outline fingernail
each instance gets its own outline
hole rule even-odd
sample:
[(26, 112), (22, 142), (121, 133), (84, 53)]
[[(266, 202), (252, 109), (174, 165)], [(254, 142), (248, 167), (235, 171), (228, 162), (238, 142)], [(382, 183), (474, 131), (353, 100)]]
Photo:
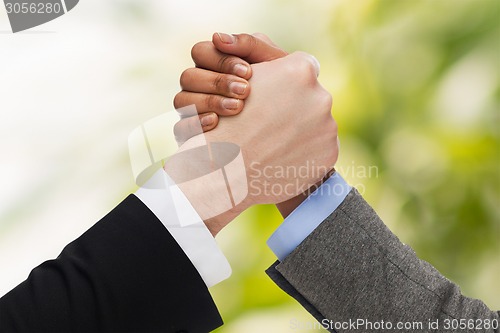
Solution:
[(245, 93), (247, 86), (248, 85), (240, 82), (233, 82), (229, 85), (230, 91), (238, 95), (242, 95)]
[(235, 39), (234, 36), (228, 34), (222, 33), (217, 33), (217, 34), (222, 42), (226, 44), (230, 44), (234, 43)]
[(201, 125), (204, 126), (204, 127), (213, 125), (213, 124), (215, 120), (215, 115), (212, 113), (201, 118)]
[(242, 64), (236, 64), (234, 67), (234, 74), (238, 76), (243, 77), (248, 73), (248, 67)]
[(222, 105), (225, 109), (232, 110), (238, 109), (239, 105), (239, 100), (237, 99), (226, 98), (222, 100)]

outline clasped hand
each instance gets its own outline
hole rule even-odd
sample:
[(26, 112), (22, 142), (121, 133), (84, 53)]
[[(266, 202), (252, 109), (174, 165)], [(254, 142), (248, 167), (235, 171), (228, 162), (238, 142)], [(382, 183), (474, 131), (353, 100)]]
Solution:
[[(214, 236), (240, 213), (254, 204), (276, 204), (284, 216), (295, 208), (307, 195), (307, 190), (329, 175), (338, 157), (337, 125), (331, 115), (332, 97), (317, 80), (319, 73), (319, 64), (315, 58), (303, 52), (288, 54), (271, 42), (269, 38), (261, 34), (250, 35), (246, 34), (236, 35), (214, 34), (212, 41), (200, 42), (192, 48), (192, 57), (196, 66), (183, 72), (180, 79), (182, 91), (175, 96), (174, 107), (178, 109), (195, 104), (198, 115), (181, 113), (181, 119), (176, 125), (174, 130), (180, 144), (179, 156), (166, 162), (165, 169), (173, 178), (202, 218)], [(215, 144), (226, 143), (239, 148), (243, 168), (234, 167), (229, 171), (215, 162), (214, 154), (224, 154)], [(204, 144), (207, 148), (202, 155), (185, 154), (185, 158), (177, 157)], [(203, 181), (183, 182), (179, 180), (196, 178), (191, 175), (204, 175)], [(236, 193), (245, 193), (240, 200), (235, 201)], [(211, 172), (200, 168), (212, 168), (221, 172)], [(227, 206), (228, 192), (233, 205)], [(227, 162), (232, 159), (221, 156)]]

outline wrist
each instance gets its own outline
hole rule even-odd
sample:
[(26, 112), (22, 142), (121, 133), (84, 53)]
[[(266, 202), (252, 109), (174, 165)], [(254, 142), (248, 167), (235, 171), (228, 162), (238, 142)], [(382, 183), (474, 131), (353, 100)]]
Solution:
[(283, 202), (276, 204), (276, 206), (283, 218), (285, 218), (293, 212), (308, 196), (309, 195), (304, 192), (295, 197)]
[(211, 233), (214, 237), (225, 227), (239, 215), (248, 208), (251, 206), (246, 204), (246, 200), (225, 212), (217, 216), (213, 217), (203, 220), (207, 228)]
[(232, 144), (224, 143), (210, 143), (206, 145), (193, 146), (193, 142), (187, 141), (176, 154), (166, 161), (164, 168), (167, 174), (171, 177), (190, 203), (212, 234), (214, 236), (224, 227), (243, 211), (251, 205), (249, 201), (246, 172), (242, 156), (238, 147)]
[(327, 175), (304, 192), (286, 201), (276, 204), (277, 209), (279, 210), (283, 218), (285, 218), (289, 215), (310, 195), (317, 189), (329, 178), (336, 172), (334, 168), (328, 172)]

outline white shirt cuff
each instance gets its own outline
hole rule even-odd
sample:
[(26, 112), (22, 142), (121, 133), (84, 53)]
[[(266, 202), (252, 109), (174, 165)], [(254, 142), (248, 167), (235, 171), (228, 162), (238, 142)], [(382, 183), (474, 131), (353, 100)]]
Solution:
[(162, 168), (153, 175), (149, 181), (136, 191), (135, 195), (151, 210), (167, 229), (185, 253), (195, 267), (207, 286), (211, 287), (228, 278), (231, 274), (231, 268), (226, 258), (219, 248), (214, 238), (204, 223), (183, 193)]

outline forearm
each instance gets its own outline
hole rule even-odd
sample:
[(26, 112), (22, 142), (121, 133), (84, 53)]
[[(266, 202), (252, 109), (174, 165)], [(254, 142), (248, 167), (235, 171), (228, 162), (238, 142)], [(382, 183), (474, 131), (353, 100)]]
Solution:
[[(137, 197), (131, 195), (115, 209), (76, 240), (68, 245), (57, 259), (46, 262), (33, 270), (27, 280), (0, 299), (0, 332), (16, 332), (123, 331), (164, 331), (175, 328), (179, 330), (189, 328), (198, 331), (207, 331), (223, 324), (206, 286), (185, 254), (162, 224)], [(192, 321), (193, 315), (200, 320)]]
[[(419, 259), (410, 247), (402, 243), (398, 239), (384, 224), (357, 192), (353, 190), (341, 205), (303, 242), (285, 259), (270, 270), (283, 277), (293, 288), (325, 318), (338, 322), (346, 322), (350, 320), (363, 319), (373, 322), (389, 321), (395, 324), (399, 322), (421, 322), (425, 330), (430, 330), (426, 325), (431, 321), (439, 320), (440, 326), (439, 332), (445, 331), (445, 321), (455, 319), (490, 320), (498, 320), (498, 313), (491, 311), (480, 301), (463, 296), (457, 285), (448, 280), (429, 264)], [(337, 332), (345, 332), (349, 330), (337, 330)]]

